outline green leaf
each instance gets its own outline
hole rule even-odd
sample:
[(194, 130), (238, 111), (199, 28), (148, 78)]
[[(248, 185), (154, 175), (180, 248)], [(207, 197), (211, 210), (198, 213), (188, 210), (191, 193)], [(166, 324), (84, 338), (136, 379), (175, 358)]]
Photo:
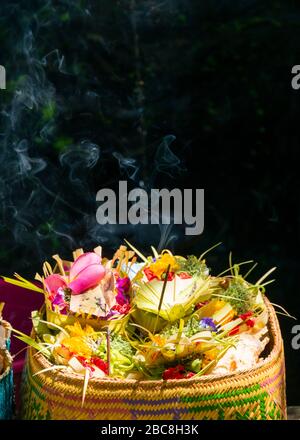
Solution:
[(41, 315), (39, 311), (35, 310), (36, 311), (32, 311), (31, 316), (34, 330), (37, 335), (41, 336), (41, 335), (49, 333), (49, 330), (46, 324), (41, 322)]

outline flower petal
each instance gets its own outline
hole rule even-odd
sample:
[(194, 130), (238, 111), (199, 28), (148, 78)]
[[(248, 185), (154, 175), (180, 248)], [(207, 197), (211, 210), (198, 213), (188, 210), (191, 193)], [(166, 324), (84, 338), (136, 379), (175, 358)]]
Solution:
[(57, 295), (56, 294), (59, 288), (65, 288), (68, 286), (67, 285), (65, 281), (61, 275), (57, 274), (53, 274), (45, 278), (44, 283), (45, 281), (45, 286), (49, 294), (53, 295)]
[(69, 282), (68, 287), (72, 290), (72, 294), (77, 295), (82, 293), (91, 288), (96, 286), (105, 276), (105, 268), (100, 264), (92, 264), (86, 267), (81, 271), (79, 276), (70, 283)]
[(70, 281), (71, 281), (78, 277), (81, 272), (87, 267), (91, 265), (101, 264), (101, 257), (95, 253), (93, 252), (89, 252), (83, 254), (79, 256), (71, 266), (70, 271)]

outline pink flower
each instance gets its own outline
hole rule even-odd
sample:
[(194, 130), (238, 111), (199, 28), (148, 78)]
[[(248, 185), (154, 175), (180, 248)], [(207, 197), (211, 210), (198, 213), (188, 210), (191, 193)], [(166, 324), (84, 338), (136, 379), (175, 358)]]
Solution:
[(123, 293), (128, 291), (130, 287), (130, 279), (127, 277), (123, 277), (125, 278), (118, 278), (117, 283), (116, 282), (118, 291), (122, 291)]
[(45, 286), (50, 295), (50, 300), (54, 299), (57, 293), (58, 289), (62, 288), (63, 290), (70, 289), (72, 294), (77, 295), (82, 293), (98, 285), (105, 275), (105, 269), (101, 264), (101, 257), (90, 251), (89, 253), (85, 253), (78, 257), (73, 264), (72, 264), (68, 275), (64, 276), (57, 274), (53, 274), (45, 278)]
[(118, 278), (116, 282), (116, 288), (118, 293), (116, 297), (116, 300), (118, 304), (122, 306), (129, 303), (129, 298), (126, 294), (128, 291), (130, 287), (130, 279), (127, 277), (123, 278)]
[(66, 289), (67, 285), (65, 281), (61, 275), (57, 274), (53, 274), (45, 278), (45, 284), (47, 291), (48, 291), (50, 300), (53, 300), (57, 293), (60, 288), (64, 289), (65, 287)]

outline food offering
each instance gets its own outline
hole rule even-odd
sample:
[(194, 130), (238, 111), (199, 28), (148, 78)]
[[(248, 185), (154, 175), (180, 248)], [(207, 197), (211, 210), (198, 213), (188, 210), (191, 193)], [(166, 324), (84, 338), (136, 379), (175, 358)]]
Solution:
[[(64, 418), (147, 418), (225, 418), (285, 418), (284, 369), (282, 343), (274, 309), (265, 296), (265, 287), (273, 280), (267, 280), (273, 268), (254, 283), (247, 280), (255, 265), (252, 261), (234, 265), (230, 256), (230, 268), (218, 276), (211, 273), (203, 253), (200, 257), (175, 255), (168, 249), (159, 252), (152, 246), (151, 255), (145, 255), (126, 241), (115, 253), (111, 260), (103, 256), (101, 246), (88, 253), (80, 249), (73, 252), (73, 262), (63, 260), (57, 255), (53, 256), (55, 264), (43, 263), (43, 274), (36, 274), (37, 283), (30, 282), (15, 273), (15, 279), (4, 278), (8, 282), (41, 292), (45, 297), (45, 307), (32, 313), (33, 331), (29, 337), (15, 329), (16, 336), (30, 345), (24, 384), (23, 406), (25, 418), (39, 418), (41, 414), (36, 414), (29, 403), (41, 393), (40, 407), (43, 418), (63, 418), (58, 409), (70, 399)], [(267, 370), (278, 378), (275, 385), (261, 385)], [(288, 314), (283, 308), (276, 306), (280, 313)], [(63, 402), (59, 395), (59, 386), (64, 396)], [(249, 267), (242, 276), (242, 268)]]

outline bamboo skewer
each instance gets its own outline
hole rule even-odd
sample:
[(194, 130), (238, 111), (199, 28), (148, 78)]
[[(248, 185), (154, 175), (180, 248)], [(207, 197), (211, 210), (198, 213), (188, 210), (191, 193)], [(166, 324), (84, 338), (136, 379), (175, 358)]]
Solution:
[(110, 330), (111, 329), (107, 328), (107, 336), (106, 334), (107, 342), (107, 358), (108, 372), (108, 376), (110, 376), (111, 372), (111, 361), (110, 338)]
[(175, 305), (176, 293), (176, 276), (174, 276), (174, 281), (173, 296), (173, 301)]
[(159, 317), (159, 313), (161, 309), (163, 301), (164, 295), (165, 292), (168, 279), (169, 272), (170, 268), (170, 266), (169, 264), (165, 273), (165, 277), (163, 286), (162, 290), (158, 307), (158, 310), (156, 319), (155, 323), (154, 330), (153, 334), (155, 334), (158, 322)]

